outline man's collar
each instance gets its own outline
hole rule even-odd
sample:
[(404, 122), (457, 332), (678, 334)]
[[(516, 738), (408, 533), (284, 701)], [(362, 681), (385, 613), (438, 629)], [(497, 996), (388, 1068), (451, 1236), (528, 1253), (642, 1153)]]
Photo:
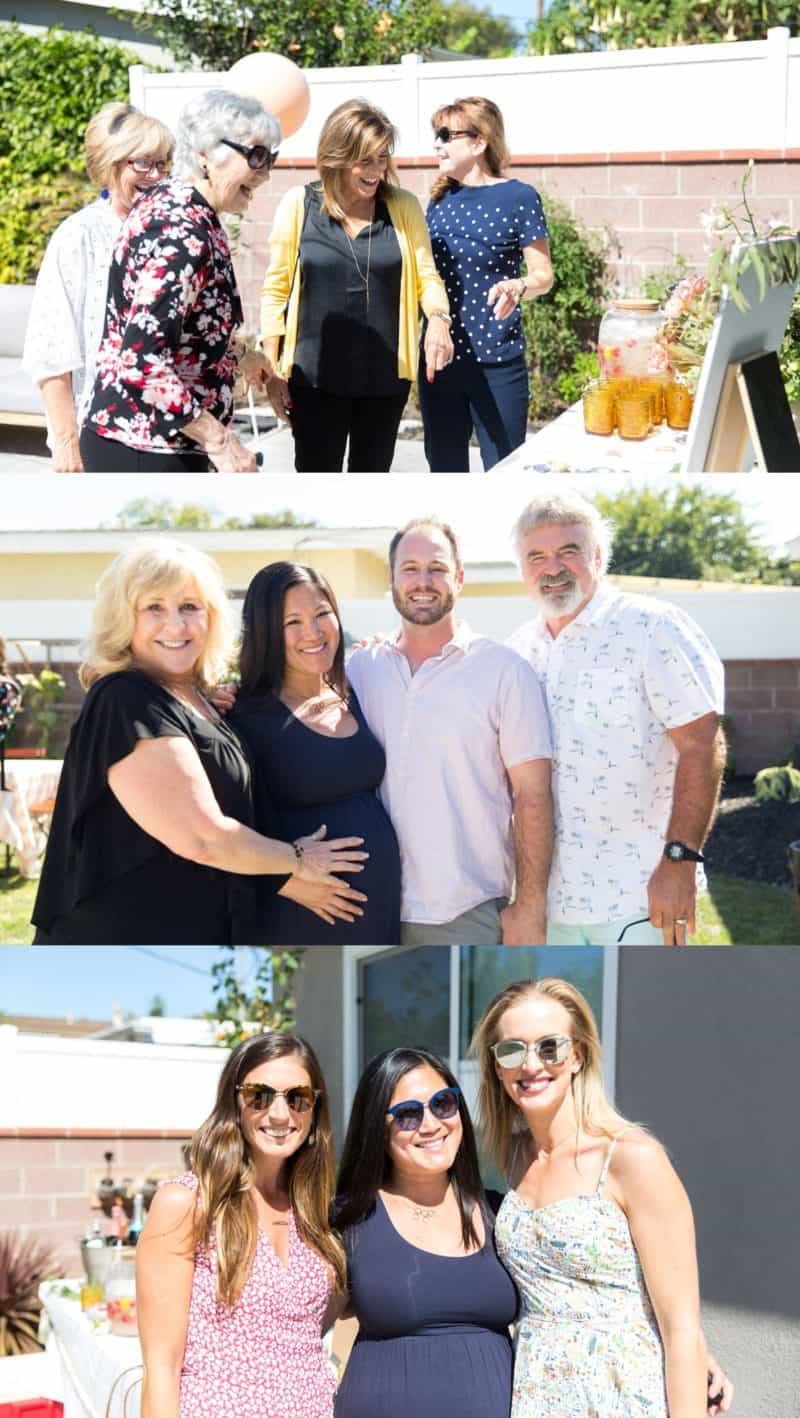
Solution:
[[(467, 652), (472, 644), (477, 640), (483, 638), (471, 629), (466, 621), (458, 619), (455, 626), (455, 630), (451, 639), (443, 645), (437, 654), (442, 657), (456, 650)], [(387, 643), (393, 648), (399, 650), (399, 641), (403, 628), (401, 623), (394, 631)], [(429, 658), (437, 658), (435, 654)]]

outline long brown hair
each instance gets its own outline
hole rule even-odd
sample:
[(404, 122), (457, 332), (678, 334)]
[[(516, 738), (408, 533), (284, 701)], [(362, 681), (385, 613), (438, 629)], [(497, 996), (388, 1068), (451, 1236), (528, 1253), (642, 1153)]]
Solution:
[(324, 1080), (316, 1055), (308, 1043), (297, 1035), (268, 1032), (245, 1041), (232, 1052), (221, 1074), (213, 1112), (192, 1137), (189, 1162), (198, 1182), (198, 1198), (194, 1219), (193, 1244), (208, 1246), (213, 1229), (217, 1260), (217, 1292), (219, 1300), (230, 1309), (236, 1304), (251, 1270), (258, 1234), (257, 1215), (250, 1191), (254, 1175), (240, 1123), (240, 1107), (236, 1087), (260, 1064), (280, 1058), (296, 1057), (308, 1074), (313, 1088), (318, 1092), (311, 1131), (305, 1143), (288, 1160), (288, 1189), (298, 1233), (332, 1270), (336, 1292), (346, 1289), (346, 1263), (341, 1241), (328, 1222), (334, 1183), (332, 1134)]
[[(506, 143), (503, 119), (500, 109), (489, 99), (478, 95), (454, 101), (437, 109), (432, 116), (431, 122), (434, 131), (443, 126), (474, 131), (487, 143), (482, 157), (492, 177), (502, 178), (511, 160)], [(430, 201), (434, 203), (439, 201), (450, 191), (458, 190), (460, 185), (455, 179), (443, 174), (435, 180), (430, 193)]]
[(478, 1059), (481, 1079), (478, 1098), (478, 1119), (485, 1147), (499, 1169), (507, 1176), (511, 1169), (519, 1135), (519, 1111), (497, 1076), (491, 1047), (498, 1040), (500, 1020), (507, 1010), (530, 996), (548, 997), (561, 1005), (570, 1016), (570, 1035), (581, 1062), (581, 1069), (571, 1077), (578, 1132), (615, 1138), (631, 1125), (613, 1106), (606, 1094), (602, 1074), (602, 1051), (596, 1021), (588, 1001), (570, 982), (556, 977), (545, 977), (539, 980), (528, 979), (511, 983), (491, 1000), (476, 1028), (469, 1047), (469, 1055)]

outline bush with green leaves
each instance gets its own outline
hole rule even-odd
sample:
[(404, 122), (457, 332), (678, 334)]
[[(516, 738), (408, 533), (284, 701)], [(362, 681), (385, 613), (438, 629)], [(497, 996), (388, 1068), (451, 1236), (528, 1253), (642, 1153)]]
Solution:
[[(542, 194), (549, 232), (554, 281), (551, 291), (522, 307), (531, 393), (529, 416), (534, 422), (553, 418), (571, 400), (559, 392), (559, 380), (575, 375), (577, 356), (595, 353), (600, 320), (610, 296), (610, 277), (606, 261), (615, 240), (608, 231), (599, 232), (586, 229), (564, 204)], [(567, 395), (573, 387), (567, 382)]]
[(42, 35), (28, 34), (14, 24), (0, 27), (0, 110), (4, 116), (0, 129), (0, 284), (33, 281), (48, 240), (58, 223), (96, 195), (84, 170), (83, 134), (90, 117), (106, 102), (127, 99), (129, 91), (128, 66), (142, 62), (134, 52), (85, 32), (77, 34), (55, 28)]
[(791, 803), (800, 802), (800, 770), (787, 763), (786, 765), (766, 768), (757, 773), (754, 780), (754, 794), (756, 802), (761, 803), (776, 801)]
[(184, 68), (199, 62), (207, 71), (224, 71), (243, 56), (259, 50), (284, 55), (302, 67), (356, 66), (397, 63), (405, 52), (420, 52), (443, 43), (447, 26), (441, 0), (194, 0), (190, 6), (183, 0), (144, 0), (143, 11), (133, 20), (137, 27), (153, 35)]
[(552, 0), (543, 19), (530, 26), (529, 33), (529, 51), (539, 55), (564, 52), (582, 52), (765, 39), (769, 27), (781, 25), (791, 26), (797, 23), (797, 0), (725, 0), (724, 5), (717, 0), (627, 0), (624, 6), (596, 0)]

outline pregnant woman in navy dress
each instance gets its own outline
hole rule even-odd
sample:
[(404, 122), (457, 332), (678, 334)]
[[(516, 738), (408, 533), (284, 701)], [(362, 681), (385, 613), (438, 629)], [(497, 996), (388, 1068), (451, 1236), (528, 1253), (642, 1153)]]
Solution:
[(517, 1310), (516, 1288), (494, 1252), (493, 1216), (482, 1191), (473, 1127), (454, 1077), (443, 1062), (423, 1048), (396, 1048), (379, 1055), (366, 1067), (355, 1096), (337, 1186), (336, 1223), (347, 1249), (350, 1303), (360, 1328), (335, 1403), (335, 1418), (509, 1418), (512, 1389), (512, 1353), (509, 1329)]
[(334, 913), (318, 912), (325, 924), (288, 899), (270, 899), (265, 891), (254, 935), (273, 944), (396, 944), (400, 938), (400, 856), (393, 827), (376, 793), (385, 771), (385, 753), (368, 726), (344, 672), (344, 639), (336, 600), (329, 583), (312, 568), (289, 562), (276, 562), (262, 569), (251, 582), (244, 604), (240, 688), (231, 724), (250, 749), (255, 771), (254, 793), (257, 822), (279, 824), (290, 842), (324, 828), (327, 838), (343, 836), (345, 823), (358, 824), (351, 834), (362, 837), (368, 857), (361, 872), (344, 891), (348, 902)]

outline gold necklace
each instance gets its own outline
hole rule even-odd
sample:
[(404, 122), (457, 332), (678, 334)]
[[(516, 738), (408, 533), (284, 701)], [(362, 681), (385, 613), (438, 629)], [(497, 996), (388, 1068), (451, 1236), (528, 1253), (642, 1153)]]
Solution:
[(366, 308), (368, 312), (370, 303), (369, 290), (369, 283), (372, 229), (374, 220), (374, 209), (373, 211), (373, 220), (369, 224), (367, 261), (366, 266), (366, 275), (362, 272), (356, 255), (354, 246), (346, 227), (346, 216), (342, 222), (342, 228), (346, 237), (357, 272), (365, 288)]

